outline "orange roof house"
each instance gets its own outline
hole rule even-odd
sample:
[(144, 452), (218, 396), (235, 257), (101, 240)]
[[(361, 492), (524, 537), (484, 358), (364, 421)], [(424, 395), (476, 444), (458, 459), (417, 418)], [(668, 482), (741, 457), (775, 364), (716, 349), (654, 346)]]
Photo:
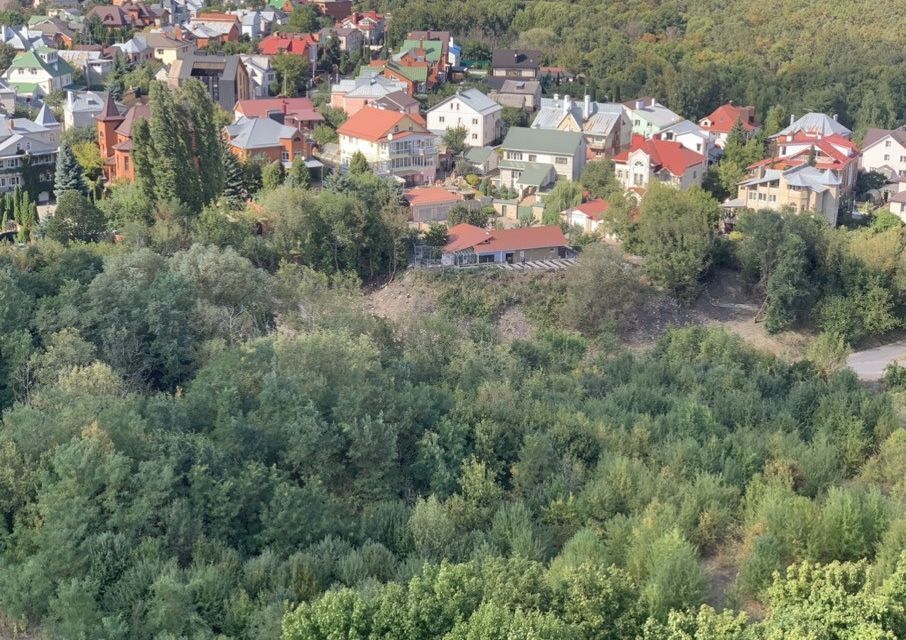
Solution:
[(410, 221), (421, 224), (435, 222), (442, 222), (446, 220), (447, 211), (463, 202), (463, 195), (452, 192), (442, 187), (424, 186), (410, 189), (404, 193), (404, 198), (407, 202), (409, 207), (409, 217)]
[(566, 257), (568, 250), (567, 241), (559, 225), (519, 228), (489, 231), (472, 225), (463, 223), (452, 227), (448, 233), (448, 241), (443, 250), (443, 260), (445, 264), (456, 265), (480, 263), (515, 263)]
[(396, 133), (395, 139), (403, 138), (408, 133), (426, 131), (424, 119), (418, 114), (410, 114), (368, 107), (364, 107), (346, 120), (337, 130), (338, 135), (375, 142), (388, 139), (388, 135)]
[(319, 36), (315, 34), (290, 34), (278, 32), (266, 37), (259, 42), (259, 53), (266, 55), (276, 55), (282, 53), (286, 53), (304, 56), (309, 55), (309, 48), (314, 47), (316, 51), (319, 43)]

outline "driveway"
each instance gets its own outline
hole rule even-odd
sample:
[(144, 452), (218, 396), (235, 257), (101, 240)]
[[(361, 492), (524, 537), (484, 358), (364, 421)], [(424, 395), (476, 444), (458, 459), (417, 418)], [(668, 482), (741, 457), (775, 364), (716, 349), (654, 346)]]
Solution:
[(906, 340), (852, 353), (848, 358), (847, 363), (849, 367), (853, 369), (860, 379), (866, 381), (877, 381), (882, 378), (884, 370), (889, 363), (895, 361), (902, 365), (906, 365)]

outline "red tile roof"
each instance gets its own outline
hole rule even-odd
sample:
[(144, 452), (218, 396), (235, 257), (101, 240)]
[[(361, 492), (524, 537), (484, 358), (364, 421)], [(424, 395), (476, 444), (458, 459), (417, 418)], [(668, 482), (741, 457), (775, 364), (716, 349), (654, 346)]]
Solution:
[(589, 218), (596, 221), (600, 220), (600, 216), (608, 210), (610, 206), (606, 200), (600, 198), (586, 202), (574, 207), (574, 209), (584, 214)]
[(613, 158), (613, 162), (625, 164), (628, 160), (629, 154), (638, 150), (644, 151), (650, 158), (652, 165), (660, 165), (675, 176), (683, 176), (689, 167), (701, 164), (706, 162), (705, 157), (684, 147), (676, 141), (669, 141), (655, 138), (647, 139), (639, 135), (634, 135), (630, 149), (619, 154)]
[(559, 225), (519, 228), (489, 231), (464, 223), (452, 227), (448, 232), (448, 242), (443, 249), (446, 254), (473, 248), (477, 253), (490, 253), (567, 246), (566, 239)]
[(266, 37), (260, 41), (258, 46), (260, 53), (267, 55), (276, 55), (283, 52), (301, 55), (306, 55), (310, 46), (317, 45), (319, 39), (317, 35), (311, 34), (288, 34), (276, 33)]
[[(741, 123), (743, 128), (747, 131), (753, 131), (755, 127), (754, 123), (749, 121), (751, 116), (751, 120), (754, 120), (755, 108), (750, 106), (744, 107), (737, 106), (730, 103), (720, 106), (708, 116), (699, 122), (700, 126), (706, 130), (716, 133), (730, 133), (737, 122)], [(709, 126), (702, 124), (706, 120), (713, 123)]]
[[(348, 118), (337, 130), (338, 134), (375, 142), (385, 139), (387, 135), (394, 132), (394, 128), (400, 126), (407, 120), (413, 120), (420, 128), (419, 133), (424, 129), (424, 121), (420, 116), (370, 107), (364, 107)], [(407, 133), (404, 129), (401, 133)]]
[(274, 98), (249, 99), (238, 101), (235, 110), (250, 118), (255, 117), (266, 117), (274, 113), (282, 113), (302, 121), (324, 120), (323, 116), (316, 111), (311, 100), (305, 97), (289, 98), (278, 97)]
[(405, 192), (404, 197), (408, 202), (410, 207), (434, 204), (439, 204), (462, 201), (463, 197), (459, 194), (453, 193), (442, 187), (415, 187)]

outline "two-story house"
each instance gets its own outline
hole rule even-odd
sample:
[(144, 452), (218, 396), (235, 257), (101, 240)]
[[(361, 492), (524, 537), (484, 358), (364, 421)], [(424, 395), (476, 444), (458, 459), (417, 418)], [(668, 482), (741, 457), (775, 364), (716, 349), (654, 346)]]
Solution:
[(580, 132), (529, 128), (523, 127), (511, 127), (501, 145), (502, 157), (498, 165), (499, 173), (498, 185), (522, 192), (532, 189), (538, 191), (560, 178), (574, 181), (579, 179), (586, 162), (586, 145), (584, 136)]
[[(38, 200), (43, 203), (50, 199), (54, 177), (56, 159), (60, 143), (60, 125), (54, 118), (49, 108), (45, 104), (34, 121), (23, 118), (13, 118), (0, 114), (0, 193), (12, 191), (17, 187), (36, 186), (39, 191)], [(25, 167), (37, 182), (33, 185), (26, 185)]]
[(324, 121), (323, 116), (316, 111), (311, 100), (306, 97), (285, 98), (281, 97), (270, 98), (241, 100), (237, 103), (234, 110), (234, 117), (257, 118), (267, 117), (285, 125), (291, 126), (303, 132), (310, 131)]
[(868, 129), (863, 140), (860, 164), (862, 171), (875, 171), (883, 174), (891, 179), (906, 176), (906, 124), (896, 129), (891, 130), (872, 128)]
[(739, 125), (747, 140), (759, 133), (760, 127), (756, 124), (755, 113), (755, 107), (751, 106), (742, 107), (734, 105), (732, 101), (720, 106), (707, 116), (699, 120), (699, 126), (711, 134), (717, 147), (723, 149), (730, 133), (735, 126)]
[(711, 162), (717, 161), (720, 153), (711, 134), (700, 126), (688, 120), (683, 120), (656, 133), (653, 137), (659, 139), (678, 142), (685, 148), (705, 156)]
[(108, 183), (119, 182), (133, 182), (136, 176), (133, 155), (134, 146), (132, 138), (134, 125), (141, 120), (149, 120), (151, 116), (150, 105), (137, 103), (127, 110), (125, 114), (121, 114), (112, 97), (108, 93), (102, 110), (96, 117), (100, 155), (104, 163), (105, 178)]
[(466, 130), (466, 146), (477, 147), (488, 145), (502, 136), (503, 126), (501, 116), (503, 108), (477, 89), (472, 88), (459, 92), (434, 106), (427, 113), (427, 127), (433, 132), (441, 136), (451, 129), (462, 127)]
[(776, 155), (760, 163), (774, 169), (785, 169), (809, 163), (821, 170), (830, 170), (840, 179), (842, 192), (850, 192), (854, 188), (858, 176), (859, 158), (860, 153), (858, 147), (846, 136), (840, 133), (833, 133), (826, 135), (813, 135), (801, 130), (775, 137)]
[(632, 132), (645, 137), (649, 137), (685, 119), (650, 97), (644, 97), (632, 101), (624, 102), (623, 106), (632, 123)]
[(404, 81), (386, 78), (374, 72), (356, 78), (342, 79), (331, 86), (331, 107), (345, 111), (349, 116), (353, 115), (360, 109), (390, 94), (397, 92), (407, 92), (407, 85)]
[(499, 50), (492, 53), (491, 69), (491, 76), (515, 79), (532, 80), (538, 79), (542, 52), (535, 50)]
[(541, 99), (541, 107), (531, 124), (531, 128), (578, 132), (584, 135), (589, 155), (595, 158), (613, 157), (629, 146), (632, 135), (632, 125), (621, 104), (594, 102), (586, 95), (581, 103), (572, 101), (568, 95), (561, 97), (556, 93), (553, 99)]
[(393, 176), (409, 186), (429, 183), (434, 181), (438, 159), (436, 136), (428, 130), (421, 116), (370, 107), (363, 107), (350, 117), (338, 128), (340, 165), (345, 170), (356, 153), (362, 154), (375, 174), (381, 176)]
[(374, 11), (368, 11), (364, 12), (354, 12), (336, 23), (338, 27), (353, 27), (362, 32), (366, 43), (370, 45), (374, 45), (383, 42), (386, 25), (386, 20), (385, 16)]
[(239, 55), (230, 55), (224, 56), (187, 54), (184, 58), (178, 59), (170, 66), (167, 77), (167, 83), (170, 88), (180, 88), (190, 78), (198, 79), (208, 90), (213, 101), (228, 111), (232, 110), (237, 101), (251, 98), (251, 86), (248, 73)]
[(645, 189), (653, 179), (682, 189), (701, 184), (703, 175), (707, 169), (708, 161), (704, 155), (686, 148), (678, 142), (652, 138), (647, 139), (637, 135), (633, 137), (631, 147), (626, 151), (613, 158), (615, 175), (625, 189), (637, 192)]
[(68, 63), (58, 57), (56, 50), (45, 47), (40, 47), (32, 51), (27, 51), (17, 54), (8, 68), (2, 76), (7, 85), (14, 89), (21, 95), (47, 95), (60, 90), (72, 84), (73, 69)]
[(757, 167), (748, 178), (739, 183), (737, 199), (723, 204), (726, 209), (743, 208), (757, 210), (761, 209), (778, 210), (789, 209), (797, 213), (804, 212), (814, 212), (824, 215), (832, 226), (836, 225), (841, 193), (841, 180), (829, 170), (822, 170), (807, 164), (797, 166), (783, 170)]
[(230, 151), (241, 160), (261, 159), (267, 162), (279, 161), (289, 168), (294, 159), (299, 158), (304, 160), (310, 156), (311, 148), (302, 133), (298, 128), (282, 124), (269, 117), (248, 118), (242, 115), (224, 129), (226, 143)]

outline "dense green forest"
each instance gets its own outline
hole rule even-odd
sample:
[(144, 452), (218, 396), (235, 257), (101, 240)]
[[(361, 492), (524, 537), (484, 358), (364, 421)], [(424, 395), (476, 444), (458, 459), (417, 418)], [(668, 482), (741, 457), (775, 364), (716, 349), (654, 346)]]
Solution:
[[(729, 334), (700, 328), (673, 331), (650, 352), (633, 355), (598, 334), (602, 319), (566, 317), (599, 299), (592, 273), (615, 278), (613, 254), (590, 248), (562, 287), (558, 307), (538, 310), (540, 331), (532, 338), (503, 342), (477, 306), (448, 302), (439, 313), (391, 324), (368, 313), (355, 275), (326, 275), (294, 262), (264, 270), (229, 247), (196, 244), (170, 251), (131, 245), (41, 242), (0, 252), (3, 420), (0, 432), (0, 606), (7, 629), (37, 627), (50, 638), (541, 638), (897, 638), (906, 633), (906, 514), (906, 433), (901, 427), (906, 398), (864, 389), (850, 372), (782, 361), (751, 351)], [(455, 277), (445, 289), (475, 290), (477, 282)]]
[(387, 9), (394, 16), (390, 29), (391, 41), (398, 44), (410, 29), (449, 29), (464, 46), (464, 58), (474, 61), (485, 61), (493, 49), (502, 46), (532, 47), (543, 51), (545, 61), (584, 75), (584, 79), (559, 91), (581, 96), (585, 88), (599, 99), (629, 100), (641, 95), (655, 95), (669, 107), (691, 119), (701, 118), (726, 100), (755, 105), (763, 118), (775, 104), (788, 113), (815, 111), (836, 114), (859, 133), (869, 126), (894, 126), (906, 120), (906, 33), (903, 14), (886, 4), (869, 1), (775, 0), (754, 3), (744, 0), (404, 0), (360, 1), (362, 7)]

